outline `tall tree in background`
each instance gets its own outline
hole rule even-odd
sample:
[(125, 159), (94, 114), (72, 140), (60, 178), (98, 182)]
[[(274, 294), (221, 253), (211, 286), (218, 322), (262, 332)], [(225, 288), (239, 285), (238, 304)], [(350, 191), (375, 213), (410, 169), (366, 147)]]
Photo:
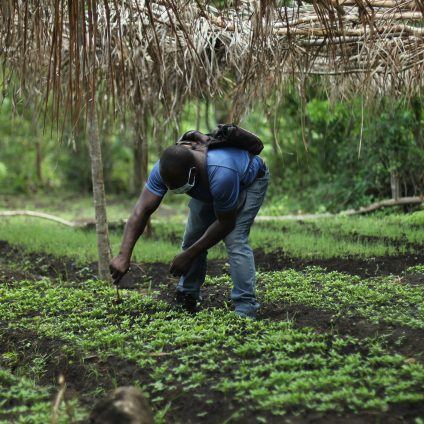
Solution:
[[(88, 14), (85, 13), (84, 3), (80, 4), (80, 11), (77, 15), (77, 20), (74, 27), (78, 32), (74, 38), (77, 41), (74, 47), (76, 52), (81, 52), (82, 57), (78, 60), (83, 66), (79, 83), (83, 86), (83, 97), (87, 111), (87, 119), (86, 132), (90, 155), (94, 207), (95, 211), (96, 233), (98, 256), (98, 270), (100, 279), (106, 280), (110, 280), (109, 265), (111, 254), (108, 226), (103, 170), (103, 165), (101, 145), (99, 134), (99, 129), (96, 106), (95, 85), (97, 84), (96, 75), (96, 63), (97, 59), (96, 54), (98, 30), (98, 12), (95, 0), (88, 1)], [(80, 47), (86, 43), (86, 47), (83, 51)], [(84, 54), (87, 59), (85, 62), (84, 58)], [(74, 56), (78, 57), (78, 53)]]
[(133, 156), (133, 179), (132, 188), (133, 194), (139, 194), (143, 186), (147, 179), (148, 171), (148, 112), (144, 104), (140, 102), (135, 107), (133, 122), (134, 122)]
[(97, 116), (94, 102), (89, 105), (87, 125), (87, 136), (90, 155), (92, 182), (94, 207), (95, 209), (96, 233), (98, 254), (98, 263), (99, 277), (104, 280), (110, 280), (109, 268), (109, 264), (111, 256), (111, 250), (110, 246), (106, 205), (106, 201), (103, 172), (103, 166), (102, 155)]
[(35, 149), (35, 173), (38, 187), (39, 186), (43, 185), (42, 166), (43, 155), (42, 152), (42, 146), (39, 128), (39, 121), (38, 123), (39, 114), (37, 110), (36, 97), (34, 93), (29, 93), (29, 105), (31, 116), (31, 125), (32, 135), (34, 139)]

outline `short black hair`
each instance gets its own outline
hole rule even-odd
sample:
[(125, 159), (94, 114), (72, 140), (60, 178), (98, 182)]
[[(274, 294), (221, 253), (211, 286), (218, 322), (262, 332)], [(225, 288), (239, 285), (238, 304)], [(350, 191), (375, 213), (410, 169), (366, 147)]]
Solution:
[(193, 154), (189, 148), (178, 145), (174, 145), (164, 150), (160, 158), (159, 168), (161, 177), (165, 180), (166, 183), (175, 182), (179, 182), (186, 178), (191, 167), (195, 166), (195, 160)]

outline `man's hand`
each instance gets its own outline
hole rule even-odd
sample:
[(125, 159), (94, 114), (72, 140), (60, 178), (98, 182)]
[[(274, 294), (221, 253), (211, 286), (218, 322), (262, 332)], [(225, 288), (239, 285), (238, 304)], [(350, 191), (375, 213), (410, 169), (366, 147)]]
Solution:
[(186, 250), (176, 256), (173, 260), (171, 264), (169, 272), (175, 277), (179, 277), (186, 274), (189, 270), (195, 257), (191, 253), (189, 250)]
[(121, 244), (120, 253), (112, 259), (109, 265), (110, 272), (116, 285), (119, 281), (128, 270), (133, 249), (137, 241), (143, 232), (151, 215), (157, 208), (161, 202), (162, 198), (150, 192), (148, 189), (144, 188), (134, 209), (125, 226), (123, 239)]
[(213, 223), (212, 223), (200, 239), (186, 250), (175, 257), (171, 264), (169, 272), (174, 276), (181, 276), (187, 274), (194, 260), (198, 255), (207, 250), (224, 238), (233, 230), (235, 225), (237, 212), (236, 210), (226, 212), (216, 213), (218, 219)]
[(125, 255), (121, 254), (116, 255), (111, 261), (109, 265), (110, 272), (114, 281), (115, 284), (117, 284), (121, 278), (125, 275), (129, 268), (130, 262), (129, 258)]

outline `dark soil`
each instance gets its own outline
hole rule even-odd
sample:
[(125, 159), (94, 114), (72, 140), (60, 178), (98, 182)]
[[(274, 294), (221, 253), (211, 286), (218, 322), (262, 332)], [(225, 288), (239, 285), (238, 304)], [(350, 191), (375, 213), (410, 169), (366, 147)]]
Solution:
[[(378, 257), (366, 259), (356, 258), (302, 259), (290, 257), (280, 252), (274, 252), (266, 253), (262, 250), (255, 250), (255, 261), (257, 270), (265, 272), (289, 269), (294, 269), (298, 271), (302, 271), (309, 266), (318, 266), (330, 271), (336, 271), (367, 278), (378, 276), (391, 275), (401, 275), (408, 267), (417, 265), (424, 264), (424, 255), (407, 254), (403, 255)], [(153, 263), (140, 266), (135, 264), (131, 268), (129, 272), (121, 281), (120, 285), (124, 288), (130, 288), (140, 283), (140, 280), (150, 279), (154, 286), (158, 284), (173, 282), (175, 285), (178, 280), (168, 275), (169, 265), (162, 263)], [(222, 275), (225, 270), (226, 260), (212, 260), (208, 262), (208, 274), (212, 276), (217, 276)], [(424, 284), (424, 275), (420, 274), (407, 274), (402, 277), (404, 282), (416, 284)]]
[(342, 272), (367, 278), (376, 276), (393, 274), (394, 275), (401, 275), (404, 270), (409, 267), (415, 265), (424, 264), (424, 254), (407, 254), (392, 256), (383, 256), (364, 259), (355, 257), (345, 258), (311, 259), (300, 259), (289, 257), (280, 252), (274, 252), (266, 253), (260, 250), (255, 252), (255, 259), (258, 269), (264, 271), (269, 271), (287, 269), (292, 268), (298, 270), (302, 270), (308, 266), (318, 266), (326, 269), (329, 271), (335, 271)]
[[(40, 385), (58, 387), (58, 376), (63, 374), (67, 387), (67, 398), (77, 396), (82, 405), (90, 409), (96, 399), (93, 394), (100, 386), (106, 390), (114, 390), (116, 382), (120, 385), (131, 385), (137, 380), (144, 383), (149, 377), (148, 371), (142, 369), (131, 362), (112, 357), (101, 359), (94, 355), (78, 353), (71, 355), (62, 351), (67, 342), (60, 340), (38, 335), (32, 332), (24, 330), (3, 330), (0, 336), (0, 354), (7, 352), (18, 352), (18, 360), (13, 364), (0, 364), (7, 367), (11, 372), (19, 374), (20, 371), (30, 365), (35, 355), (42, 355), (45, 359), (45, 372), (41, 375), (36, 377)], [(52, 399), (56, 395), (56, 391), (52, 391)]]
[[(288, 269), (302, 270), (308, 266), (319, 266), (330, 271), (338, 271), (367, 278), (375, 276), (392, 274), (399, 275), (407, 268), (415, 265), (424, 264), (424, 254), (408, 254), (393, 256), (387, 256), (364, 259), (358, 258), (301, 259), (288, 256), (282, 252), (265, 252), (261, 250), (255, 250), (255, 260), (257, 269), (263, 271), (274, 271)], [(97, 278), (97, 265), (93, 263), (84, 265), (78, 264), (70, 258), (60, 257), (38, 252), (27, 252), (23, 249), (11, 246), (8, 242), (0, 240), (0, 277), (4, 276), (3, 281), (8, 280), (16, 281), (41, 277), (47, 277), (75, 283)], [(141, 285), (145, 286), (149, 280), (154, 287), (161, 283), (176, 282), (169, 274), (169, 264), (159, 263), (148, 263), (144, 264), (132, 264), (130, 270), (120, 283), (121, 288), (129, 288)], [(208, 264), (208, 274), (214, 276), (222, 274), (225, 260), (211, 260)], [(414, 277), (407, 277), (415, 284), (421, 284), (424, 280), (418, 275)]]
[[(63, 341), (46, 338), (22, 331), (10, 332), (0, 321), (0, 352), (19, 351), (19, 361), (10, 367), (14, 372), (28, 364), (35, 354), (46, 355), (46, 373), (41, 377), (40, 384), (56, 384), (58, 373), (64, 374), (68, 388), (68, 396), (78, 395), (85, 406), (91, 407), (96, 399), (94, 392), (99, 386), (110, 391), (117, 385), (129, 385), (138, 380), (146, 384), (150, 382), (149, 371), (140, 369), (135, 363), (114, 357), (100, 359), (96, 355), (86, 356), (81, 353), (71, 357), (63, 352)], [(312, 327), (321, 332), (335, 332), (360, 338), (386, 335), (387, 347), (390, 351), (403, 354), (412, 361), (424, 361), (424, 330), (417, 330), (406, 327), (372, 323), (360, 317), (347, 318), (334, 316), (331, 312), (318, 310), (301, 305), (263, 305), (259, 318), (274, 320), (294, 319), (295, 325)], [(45, 276), (74, 284), (96, 277), (96, 264), (80, 266), (68, 258), (59, 258), (41, 253), (29, 253), (0, 240), (0, 279), (3, 283), (14, 284), (24, 279), (29, 280)], [(273, 271), (291, 268), (301, 270), (311, 265), (364, 277), (392, 274), (400, 275), (407, 267), (424, 263), (424, 255), (403, 255), (364, 259), (353, 258), (311, 259), (290, 258), (279, 252), (267, 253), (260, 250), (255, 252), (257, 268), (263, 271)], [(234, 423), (258, 423), (256, 416), (266, 417), (268, 423), (318, 424), (343, 422), (348, 424), (371, 423), (414, 423), (414, 418), (424, 416), (424, 405), (413, 403), (395, 404), (387, 412), (369, 411), (355, 414), (347, 412), (341, 416), (334, 413), (309, 413), (298, 416), (289, 410), (287, 418), (275, 417), (262, 411), (253, 412)], [(229, 418), (240, 406), (208, 388), (203, 388), (200, 392), (213, 401), (212, 405), (206, 405), (180, 390), (176, 391), (173, 402), (176, 406), (170, 413), (170, 422), (203, 423), (220, 423)], [(151, 286), (159, 290), (159, 297), (169, 303), (173, 300), (177, 279), (168, 275), (168, 264), (156, 263), (152, 264), (132, 264), (131, 269), (121, 282), (121, 287), (132, 288)], [(205, 285), (202, 290), (204, 298), (202, 308), (230, 308), (229, 289)], [(225, 260), (209, 261), (208, 270), (209, 275), (222, 275), (225, 271)], [(402, 276), (403, 281), (412, 284), (424, 284), (424, 276), (420, 274), (409, 274)], [(208, 412), (208, 416), (197, 419), (199, 404)]]
[(11, 284), (15, 282), (25, 280), (34, 281), (38, 278), (32, 274), (28, 272), (11, 269), (4, 267), (1, 266), (1, 260), (0, 262), (0, 281), (7, 282)]
[[(131, 385), (137, 380), (145, 384), (151, 382), (148, 370), (142, 369), (132, 362), (116, 357), (109, 357), (105, 359), (100, 359), (95, 355), (84, 356), (80, 354), (71, 357), (64, 354), (62, 348), (65, 342), (47, 337), (40, 337), (33, 333), (21, 330), (8, 330), (1, 333), (0, 354), (11, 351), (18, 353), (19, 367), (6, 365), (13, 372), (19, 373), (21, 369), (31, 364), (31, 359), (36, 355), (44, 355), (46, 362), (46, 372), (39, 377), (39, 384), (57, 386), (57, 378), (60, 374), (64, 375), (67, 386), (66, 399), (77, 397), (89, 411), (98, 399), (93, 393), (101, 386), (105, 391), (112, 391), (116, 385), (121, 386)], [(348, 424), (368, 424), (387, 423), (391, 424), (414, 423), (416, 418), (424, 415), (424, 405), (419, 403), (398, 403), (390, 406), (389, 411), (370, 411), (355, 413), (346, 413), (340, 414), (307, 412), (300, 415), (288, 409), (286, 417), (277, 417), (265, 411), (249, 411), (241, 418), (230, 422), (252, 424), (258, 423), (257, 416), (265, 417), (268, 423), (307, 424), (337, 424), (342, 422)], [(195, 399), (191, 393), (187, 393), (180, 389), (175, 390), (173, 400), (173, 409), (167, 413), (168, 422), (194, 424), (200, 423), (211, 424), (222, 423), (240, 409), (241, 405), (234, 403), (228, 398), (206, 387), (202, 387), (196, 391), (214, 402), (208, 405)], [(200, 412), (208, 412), (202, 419), (195, 417)], [(52, 400), (57, 396), (54, 389), (51, 394)], [(6, 405), (2, 414), (6, 413), (7, 408), (14, 405)]]
[(330, 311), (319, 310), (303, 305), (296, 304), (276, 305), (264, 304), (260, 311), (259, 318), (279, 321), (288, 319), (293, 320), (296, 326), (301, 327), (310, 327), (319, 332), (334, 332), (341, 335), (349, 335), (357, 338), (376, 337), (384, 336), (386, 347), (391, 353), (398, 353), (417, 361), (424, 362), (424, 330), (402, 326), (392, 325), (382, 322), (375, 324), (359, 316), (346, 318), (337, 316)]
[(59, 279), (63, 281), (83, 281), (95, 278), (97, 273), (95, 264), (91, 264), (84, 266), (78, 264), (70, 258), (57, 257), (41, 252), (28, 252), (24, 249), (11, 246), (8, 242), (0, 240), (0, 269), (5, 270), (12, 268), (17, 269), (15, 280), (17, 280), (16, 276), (32, 274), (35, 278), (44, 277), (48, 277), (54, 279)]
[(424, 274), (420, 273), (407, 273), (403, 278), (403, 282), (413, 285), (424, 285)]

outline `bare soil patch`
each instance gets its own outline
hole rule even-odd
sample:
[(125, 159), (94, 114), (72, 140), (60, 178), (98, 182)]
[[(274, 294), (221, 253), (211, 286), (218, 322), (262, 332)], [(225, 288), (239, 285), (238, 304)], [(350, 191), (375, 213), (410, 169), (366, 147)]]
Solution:
[[(152, 382), (148, 370), (142, 370), (134, 363), (121, 358), (111, 357), (100, 359), (94, 355), (85, 356), (80, 353), (72, 357), (64, 355), (62, 348), (65, 342), (59, 339), (54, 339), (40, 336), (24, 330), (8, 330), (1, 333), (0, 354), (13, 351), (19, 353), (19, 368), (29, 365), (34, 355), (44, 355), (46, 359), (46, 372), (40, 377), (39, 384), (56, 385), (58, 374), (63, 374), (67, 383), (67, 399), (78, 397), (83, 406), (90, 410), (98, 399), (99, 395), (93, 395), (95, 389), (102, 386), (107, 392), (115, 388), (115, 383), (120, 386), (133, 384), (137, 380), (146, 383)], [(252, 410), (242, 417), (231, 422), (252, 424), (257, 423), (256, 416), (266, 417), (268, 423), (275, 424), (279, 423), (304, 424), (344, 423), (351, 424), (375, 424), (383, 422), (391, 424), (414, 423), (416, 417), (424, 416), (424, 404), (410, 402), (390, 405), (388, 411), (366, 411), (355, 413), (320, 413), (310, 412), (299, 415), (295, 410), (288, 410), (286, 417), (276, 417), (266, 411)], [(196, 416), (200, 411), (208, 414), (201, 418), (201, 422), (207, 424), (215, 424), (222, 423), (240, 409), (242, 405), (221, 394), (206, 387), (202, 387), (196, 392), (211, 400), (212, 404), (206, 404), (195, 399), (191, 393), (187, 393), (177, 388), (171, 397), (174, 406), (167, 416), (170, 423), (181, 422), (192, 424), (196, 424), (200, 421)], [(20, 370), (12, 367), (12, 373)], [(56, 393), (52, 390), (52, 400)], [(89, 424), (87, 419), (84, 424)]]
[(310, 327), (315, 329), (316, 331), (325, 333), (332, 332), (342, 335), (349, 335), (358, 338), (375, 337), (384, 336), (386, 341), (386, 347), (390, 352), (401, 354), (408, 358), (412, 358), (417, 361), (424, 362), (424, 330), (401, 326), (393, 325), (382, 322), (375, 324), (360, 316), (355, 316), (347, 318), (338, 316), (330, 311), (319, 310), (300, 304), (273, 305), (265, 304), (260, 311), (259, 318), (274, 320), (293, 320), (296, 326), (301, 327)]
[[(424, 331), (407, 327), (384, 324), (373, 324), (361, 317), (344, 318), (335, 316), (333, 312), (314, 309), (304, 305), (286, 304), (282, 305), (269, 305), (263, 304), (258, 318), (276, 320), (292, 319), (299, 326), (308, 326), (322, 332), (334, 331), (338, 333), (361, 337), (385, 335), (390, 343), (391, 350), (424, 361)], [(59, 258), (41, 253), (27, 253), (22, 249), (13, 247), (6, 242), (0, 240), (0, 281), (13, 284), (22, 280), (34, 280), (44, 276), (77, 284), (91, 278), (96, 278), (96, 264), (84, 266), (79, 265), (68, 258)], [(397, 257), (381, 257), (368, 260), (353, 258), (335, 258), (323, 260), (306, 260), (287, 257), (280, 253), (267, 253), (256, 250), (255, 255), (258, 269), (265, 271), (288, 269), (302, 270), (306, 267), (312, 265), (365, 277), (390, 274), (400, 275), (408, 266), (424, 264), (424, 256), (412, 255), (405, 255)], [(148, 264), (132, 264), (130, 270), (120, 283), (121, 288), (134, 289), (150, 287), (159, 291), (159, 298), (172, 305), (178, 280), (168, 274), (169, 264), (160, 263), (150, 263)], [(230, 288), (206, 285), (202, 289), (202, 308), (231, 308)], [(221, 275), (226, 272), (224, 259), (208, 262), (208, 274), (215, 276)], [(403, 276), (403, 281), (412, 284), (424, 284), (424, 275), (416, 273)], [(9, 262), (13, 264), (13, 268), (8, 268)]]
[[(401, 275), (406, 268), (424, 263), (424, 254), (406, 254), (402, 255), (377, 257), (365, 259), (353, 257), (349, 258), (309, 259), (293, 258), (280, 251), (272, 252), (265, 252), (261, 250), (255, 250), (255, 260), (257, 269), (263, 271), (275, 271), (289, 269), (301, 270), (309, 266), (318, 266), (331, 271), (337, 271), (360, 276), (365, 278), (382, 275)], [(0, 279), (3, 275), (3, 280), (16, 281), (41, 277), (47, 277), (75, 283), (97, 278), (97, 263), (91, 263), (82, 265), (69, 258), (63, 257), (58, 257), (40, 252), (28, 252), (21, 248), (11, 246), (8, 242), (0, 240)], [(132, 264), (130, 270), (120, 283), (122, 288), (130, 288), (140, 285), (144, 286), (150, 281), (153, 287), (163, 283), (176, 282), (177, 280), (169, 275), (169, 264), (157, 262), (157, 263)], [(208, 264), (208, 274), (213, 276), (222, 275), (226, 260), (210, 260)], [(418, 274), (414, 276), (407, 276), (405, 281), (415, 284), (424, 284), (424, 277)]]
[[(136, 364), (117, 357), (102, 358), (78, 352), (73, 358), (63, 353), (63, 341), (43, 337), (27, 332), (5, 330), (8, 323), (0, 323), (2, 330), (0, 334), (0, 352), (19, 351), (19, 367), (25, 366), (36, 353), (46, 355), (47, 372), (41, 377), (40, 384), (56, 384), (58, 373), (64, 373), (68, 386), (68, 396), (78, 396), (86, 407), (91, 407), (97, 398), (93, 393), (99, 386), (108, 391), (114, 388), (116, 383), (120, 385), (133, 384), (136, 379), (147, 384), (150, 380), (148, 370), (141, 370)], [(418, 330), (407, 327), (389, 325), (384, 323), (374, 324), (360, 317), (338, 317), (330, 312), (293, 304), (269, 305), (264, 304), (258, 318), (274, 320), (292, 319), (298, 327), (309, 326), (320, 332), (335, 332), (342, 335), (351, 335), (359, 338), (386, 335), (388, 351), (404, 354), (410, 360), (424, 361), (424, 330)], [(80, 265), (68, 258), (59, 258), (42, 253), (29, 253), (0, 240), (0, 281), (9, 284), (15, 284), (22, 280), (36, 279), (44, 276), (76, 284), (96, 276), (96, 264)], [(271, 271), (289, 269), (303, 270), (306, 266), (319, 266), (327, 269), (368, 277), (391, 274), (400, 275), (407, 267), (424, 263), (424, 255), (405, 255), (381, 257), (366, 260), (357, 258), (307, 259), (291, 258), (280, 252), (266, 253), (260, 250), (255, 252), (257, 268), (263, 271)], [(268, 423), (346, 423), (350, 424), (369, 423), (413, 423), (416, 417), (424, 416), (424, 405), (413, 403), (391, 405), (388, 411), (370, 411), (355, 413), (307, 413), (297, 417), (294, 411), (289, 411), (286, 418), (276, 417), (263, 411), (252, 411), (237, 422), (256, 423), (256, 415), (266, 417)], [(214, 402), (210, 405), (202, 404), (202, 411), (198, 410), (200, 403), (181, 390), (177, 390), (173, 399), (175, 406), (170, 414), (172, 422), (197, 423), (196, 413), (205, 411), (209, 413), (202, 419), (202, 423), (219, 423), (224, 421), (238, 409), (240, 405), (212, 390), (202, 387), (202, 393)], [(177, 279), (168, 275), (168, 264), (160, 263), (134, 264), (122, 281), (122, 287), (135, 288), (150, 286), (159, 291), (159, 298), (171, 304), (173, 300)], [(230, 308), (229, 288), (205, 285), (202, 291), (204, 298), (202, 308)], [(209, 261), (208, 270), (209, 275), (222, 275), (225, 271), (225, 260)], [(424, 277), (420, 274), (409, 274), (403, 277), (405, 282), (412, 284), (424, 284)], [(134, 317), (139, 312), (134, 310)], [(101, 376), (97, 380), (94, 375)]]
[[(262, 304), (258, 314), (258, 319), (268, 319), (273, 321), (292, 320), (297, 327), (309, 327), (323, 333), (335, 333), (341, 335), (348, 335), (360, 338), (385, 336), (387, 350), (393, 353), (398, 353), (424, 363), (424, 330), (381, 322), (377, 324), (373, 323), (361, 316), (343, 317), (338, 316), (332, 311), (321, 310), (300, 304)], [(213, 308), (232, 308), (230, 296), (230, 289), (225, 287), (205, 285), (202, 289), (202, 302), (200, 308), (204, 309)], [(164, 284), (159, 287), (159, 298), (171, 305), (174, 300), (175, 288), (173, 284)]]
[(279, 251), (266, 253), (263, 251), (259, 250), (255, 252), (255, 259), (258, 269), (265, 271), (281, 270), (292, 268), (298, 270), (302, 270), (308, 266), (318, 266), (326, 269), (329, 271), (337, 271), (366, 278), (384, 275), (401, 275), (406, 268), (416, 265), (424, 264), (424, 255), (420, 254), (407, 254), (391, 256), (388, 255), (363, 259), (355, 257), (341, 258), (340, 257), (324, 259), (306, 259), (292, 258)]

